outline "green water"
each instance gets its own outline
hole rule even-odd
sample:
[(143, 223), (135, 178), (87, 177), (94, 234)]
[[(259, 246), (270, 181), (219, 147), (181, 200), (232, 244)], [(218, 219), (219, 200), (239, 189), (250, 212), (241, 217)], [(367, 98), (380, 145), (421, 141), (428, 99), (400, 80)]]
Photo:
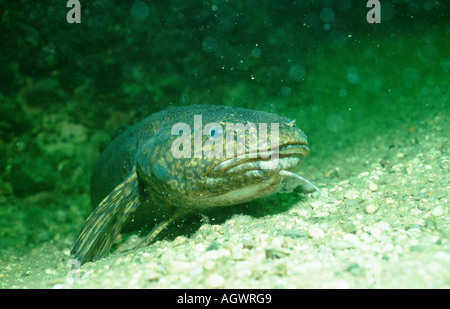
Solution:
[[(393, 199), (395, 203), (381, 202), (373, 218), (367, 214), (367, 207), (375, 200), (370, 197), (337, 205), (337, 218), (326, 217), (332, 227), (341, 220), (344, 232), (364, 238), (352, 225), (355, 212), (373, 224), (386, 220), (394, 229), (407, 230), (419, 226), (421, 231), (404, 252), (421, 252), (407, 259), (414, 264), (437, 262), (441, 280), (432, 274), (428, 277), (416, 273), (391, 287), (449, 287), (449, 169), (450, 39), (449, 4), (444, 1), (422, 0), (381, 1), (381, 23), (368, 24), (366, 1), (357, 0), (289, 1), (250, 0), (178, 1), (81, 1), (81, 23), (68, 23), (66, 3), (19, 1), (1, 3), (0, 105), (0, 287), (39, 287), (40, 280), (46, 282), (42, 287), (51, 287), (60, 281), (34, 275), (29, 269), (63, 269), (75, 237), (92, 209), (89, 198), (89, 183), (93, 167), (101, 151), (117, 131), (169, 106), (216, 104), (244, 107), (275, 113), (294, 119), (308, 137), (310, 153), (302, 168), (302, 175), (327, 191), (327, 204), (344, 199), (338, 188), (347, 185), (361, 192), (364, 183), (357, 175), (382, 169), (383, 175), (378, 183), (379, 201)], [(293, 192), (211, 214), (214, 221), (221, 225), (235, 214), (243, 214), (257, 220), (286, 213), (297, 207), (314, 210), (310, 203), (315, 200)], [(193, 238), (202, 221), (197, 216), (186, 232), (175, 232)], [(389, 221), (405, 216), (404, 210), (414, 218), (413, 222)], [(297, 287), (290, 278), (296, 274), (286, 272), (286, 287)], [(432, 166), (432, 174), (414, 174), (424, 166)], [(433, 248), (423, 247), (427, 236), (435, 237)], [(227, 280), (228, 267), (226, 263), (217, 270)], [(320, 224), (324, 219), (319, 216), (307, 220), (308, 224)], [(349, 287), (379, 287), (355, 281)], [(32, 255), (51, 250), (39, 260), (32, 260)], [(311, 242), (315, 239), (302, 236), (295, 241)], [(318, 278), (311, 287), (325, 287)], [(324, 240), (337, 236), (330, 230)], [(396, 268), (392, 258), (385, 266)], [(191, 285), (195, 287), (208, 286), (205, 282)]]

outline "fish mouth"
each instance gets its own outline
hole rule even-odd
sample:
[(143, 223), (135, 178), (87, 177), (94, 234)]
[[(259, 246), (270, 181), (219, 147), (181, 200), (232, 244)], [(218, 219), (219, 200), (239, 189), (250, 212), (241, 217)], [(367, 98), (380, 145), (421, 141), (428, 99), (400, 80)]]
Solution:
[(208, 174), (212, 176), (228, 174), (239, 174), (251, 171), (270, 170), (277, 171), (282, 170), (291, 170), (298, 166), (302, 162), (309, 152), (309, 148), (303, 143), (299, 143), (297, 144), (289, 144), (280, 146), (278, 149), (270, 150), (249, 152), (226, 160), (221, 162), (209, 170)]

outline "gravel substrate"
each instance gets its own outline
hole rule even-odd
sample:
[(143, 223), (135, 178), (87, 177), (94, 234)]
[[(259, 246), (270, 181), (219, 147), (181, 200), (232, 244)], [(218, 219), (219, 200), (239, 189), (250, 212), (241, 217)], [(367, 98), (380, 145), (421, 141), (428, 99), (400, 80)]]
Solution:
[[(27, 288), (229, 288), (450, 288), (449, 169), (449, 158), (446, 152), (448, 121), (440, 116), (433, 116), (422, 120), (422, 125), (439, 123), (438, 129), (428, 132), (419, 147), (415, 146), (414, 151), (406, 146), (390, 157), (389, 163), (379, 164), (387, 154), (383, 150), (364, 146), (366, 158), (371, 158), (366, 170), (345, 179), (329, 178), (326, 183), (317, 183), (323, 191), (323, 196), (314, 193), (282, 213), (255, 218), (248, 215), (234, 215), (222, 224), (204, 224), (192, 235), (159, 241), (148, 247), (126, 254), (114, 253), (99, 261), (83, 265), (79, 271), (69, 271), (67, 264), (72, 239), (67, 239), (57, 243), (48, 242), (22, 257), (11, 257), (9, 264), (0, 268), (2, 287)], [(127, 243), (137, 241), (137, 236), (128, 238)], [(335, 166), (346, 164), (338, 161)]]
[[(102, 143), (108, 139), (107, 123), (128, 123), (135, 113), (126, 105), (127, 112), (112, 112), (104, 127), (90, 127), (67, 116), (65, 110), (42, 109), (35, 117), (39, 123), (25, 138), (11, 144), (10, 163), (3, 161), (3, 170), (11, 170), (11, 177), (0, 180), (0, 234), (0, 288), (450, 288), (450, 228), (449, 203), (450, 195), (449, 116), (450, 96), (448, 27), (438, 27), (423, 33), (411, 27), (412, 35), (393, 34), (364, 36), (364, 41), (346, 33), (346, 45), (337, 50), (326, 47), (317, 48), (305, 64), (305, 77), (278, 94), (271, 84), (285, 81), (276, 73), (281, 69), (289, 72), (298, 59), (283, 55), (283, 66), (265, 67), (259, 62), (238, 73), (243, 78), (223, 86), (219, 80), (198, 88), (205, 96), (190, 94), (191, 101), (233, 105), (275, 112), (296, 120), (297, 126), (306, 132), (311, 150), (299, 173), (320, 188), (323, 194), (309, 193), (287, 205), (291, 195), (277, 196), (253, 204), (270, 210), (223, 211), (224, 220), (206, 213), (196, 228), (179, 236), (163, 238), (148, 247), (126, 253), (114, 251), (99, 261), (88, 263), (79, 268), (68, 259), (77, 233), (89, 213), (88, 176)], [(77, 91), (79, 97), (67, 98), (72, 110), (85, 114), (96, 106), (110, 106), (108, 99), (91, 94), (87, 83)], [(181, 81), (165, 90), (188, 91), (181, 76), (173, 75)], [(138, 236), (125, 236), (121, 246), (126, 247), (138, 242)], [(267, 78), (267, 84), (253, 85), (253, 70), (259, 80)], [(38, 87), (37, 94), (56, 91), (51, 84), (45, 92)], [(66, 98), (52, 95), (61, 107)], [(156, 73), (148, 78), (152, 83), (161, 77)], [(150, 104), (173, 101), (164, 97)], [(214, 76), (203, 72), (202, 78), (214, 80)], [(113, 92), (116, 104), (121, 101), (121, 95)], [(269, 90), (276, 92), (272, 96), (264, 94)], [(255, 99), (251, 94), (262, 91)], [(246, 46), (241, 54), (249, 53)], [(84, 96), (93, 101), (83, 101)]]

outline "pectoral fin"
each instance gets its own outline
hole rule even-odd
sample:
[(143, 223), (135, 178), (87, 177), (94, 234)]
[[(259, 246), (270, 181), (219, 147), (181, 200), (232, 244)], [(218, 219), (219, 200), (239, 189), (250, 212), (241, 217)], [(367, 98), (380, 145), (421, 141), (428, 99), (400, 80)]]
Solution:
[(81, 264), (101, 258), (107, 254), (125, 222), (129, 219), (131, 215), (140, 204), (140, 199), (137, 175), (134, 168), (129, 176), (110, 193), (102, 201), (88, 218), (78, 236), (71, 252), (73, 259), (77, 259)]

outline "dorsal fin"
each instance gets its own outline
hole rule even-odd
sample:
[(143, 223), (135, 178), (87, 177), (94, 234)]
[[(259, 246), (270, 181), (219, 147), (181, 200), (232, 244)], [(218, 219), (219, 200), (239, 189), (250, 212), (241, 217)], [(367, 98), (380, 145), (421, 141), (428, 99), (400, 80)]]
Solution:
[(123, 225), (140, 204), (140, 198), (138, 181), (135, 168), (134, 167), (128, 177), (106, 196), (89, 217), (86, 221), (76, 240), (71, 253), (73, 259), (77, 259), (81, 264), (101, 258), (107, 254), (120, 231)]

